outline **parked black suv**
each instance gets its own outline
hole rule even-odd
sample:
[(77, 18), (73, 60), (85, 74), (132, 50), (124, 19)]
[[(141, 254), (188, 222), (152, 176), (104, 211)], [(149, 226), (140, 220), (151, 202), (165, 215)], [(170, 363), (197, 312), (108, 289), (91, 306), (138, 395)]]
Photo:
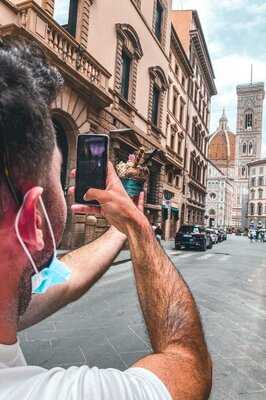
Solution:
[(202, 251), (206, 251), (206, 248), (211, 249), (213, 245), (210, 235), (205, 229), (204, 227), (197, 225), (182, 225), (176, 235), (175, 240), (175, 249), (177, 250), (183, 247), (187, 249), (192, 248), (197, 248)]

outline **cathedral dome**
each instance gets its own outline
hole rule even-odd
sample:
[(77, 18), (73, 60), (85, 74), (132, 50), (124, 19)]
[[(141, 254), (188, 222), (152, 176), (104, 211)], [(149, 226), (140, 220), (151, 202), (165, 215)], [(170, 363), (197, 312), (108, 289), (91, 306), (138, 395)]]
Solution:
[(220, 119), (219, 126), (217, 130), (210, 137), (208, 151), (208, 158), (212, 161), (219, 167), (225, 167), (234, 166), (235, 156), (236, 137), (234, 133), (229, 130), (228, 124), (228, 120), (225, 114), (225, 109), (221, 118)]

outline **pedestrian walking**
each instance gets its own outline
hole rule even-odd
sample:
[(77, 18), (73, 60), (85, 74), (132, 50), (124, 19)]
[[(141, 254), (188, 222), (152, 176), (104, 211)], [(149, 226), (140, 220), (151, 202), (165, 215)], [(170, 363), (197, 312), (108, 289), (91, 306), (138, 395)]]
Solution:
[(161, 243), (163, 232), (160, 224), (158, 224), (154, 232), (155, 234), (155, 236), (158, 242)]

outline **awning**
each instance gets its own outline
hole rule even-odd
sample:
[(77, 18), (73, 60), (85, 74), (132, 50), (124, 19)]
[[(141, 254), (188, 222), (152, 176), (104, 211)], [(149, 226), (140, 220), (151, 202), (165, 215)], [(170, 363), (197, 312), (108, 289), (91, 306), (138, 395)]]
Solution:
[(171, 207), (171, 211), (172, 215), (174, 218), (178, 218), (179, 216), (179, 209), (174, 207)]
[(163, 205), (162, 208), (162, 218), (164, 221), (168, 219), (168, 207), (167, 207)]

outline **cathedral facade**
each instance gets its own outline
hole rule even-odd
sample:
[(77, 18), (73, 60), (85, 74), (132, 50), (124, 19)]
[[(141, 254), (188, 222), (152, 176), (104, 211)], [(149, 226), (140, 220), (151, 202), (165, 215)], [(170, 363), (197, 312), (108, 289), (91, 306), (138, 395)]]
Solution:
[(262, 130), (263, 105), (265, 94), (263, 82), (241, 85), (237, 86), (237, 115), (236, 134), (230, 131), (227, 118), (224, 111), (220, 121), (218, 129), (210, 136), (208, 152), (209, 159), (215, 166), (221, 170), (226, 177), (231, 179), (233, 183), (233, 194), (232, 209), (227, 211), (231, 214), (232, 227), (245, 229), (249, 226), (248, 217), (249, 187), (249, 164), (261, 158)]

